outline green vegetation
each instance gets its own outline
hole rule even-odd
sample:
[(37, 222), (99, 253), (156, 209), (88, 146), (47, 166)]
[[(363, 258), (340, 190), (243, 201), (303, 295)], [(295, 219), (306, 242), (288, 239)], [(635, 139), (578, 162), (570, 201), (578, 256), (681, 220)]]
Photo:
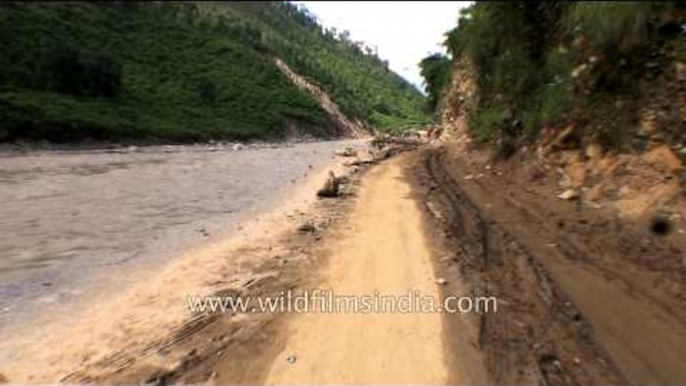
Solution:
[(449, 58), (439, 53), (435, 53), (423, 59), (419, 65), (421, 70), (420, 75), (424, 78), (428, 94), (428, 101), (427, 99), (428, 108), (433, 111), (437, 108), (440, 98), (446, 87), (450, 82), (450, 67), (451, 63)]
[(676, 11), (685, 7), (679, 3), (619, 2), (544, 2), (540, 3), (518, 2), (478, 2), (461, 13), (457, 27), (446, 34), (445, 46), (452, 57), (467, 56), (477, 71), (478, 105), (470, 118), (470, 127), (482, 141), (491, 141), (499, 138), (510, 144), (514, 138), (535, 138), (542, 127), (561, 127), (574, 122), (592, 122), (600, 129), (599, 138), (612, 146), (622, 146), (636, 126), (637, 109), (632, 103), (640, 93), (640, 80), (671, 63), (680, 46), (676, 42), (683, 40), (680, 17)]
[(296, 71), (320, 86), (331, 95), (346, 115), (363, 120), (383, 129), (400, 130), (425, 124), (430, 120), (422, 110), (425, 98), (409, 83), (388, 68), (388, 63), (378, 57), (372, 49), (359, 42), (352, 41), (347, 31), (340, 32), (334, 29), (323, 29), (305, 8), (286, 3), (275, 3), (269, 8), (258, 2), (234, 3), (208, 3), (209, 9), (245, 20), (264, 32), (262, 42), (271, 52), (277, 53)]
[(84, 140), (137, 140), (190, 141), (226, 138), (242, 139), (280, 136), (285, 123), (296, 122), (322, 135), (328, 134), (325, 114), (314, 98), (294, 86), (275, 66), (273, 56), (281, 57), (298, 72), (315, 81), (332, 95), (346, 113), (374, 125), (400, 127), (416, 125), (427, 119), (422, 112), (423, 98), (419, 92), (385, 67), (383, 62), (369, 52), (364, 52), (355, 44), (321, 29), (306, 11), (287, 3), (171, 3), (86, 2), (80, 3), (0, 3), (0, 42), (3, 53), (0, 59), (0, 140), (8, 141), (20, 139), (62, 141)]

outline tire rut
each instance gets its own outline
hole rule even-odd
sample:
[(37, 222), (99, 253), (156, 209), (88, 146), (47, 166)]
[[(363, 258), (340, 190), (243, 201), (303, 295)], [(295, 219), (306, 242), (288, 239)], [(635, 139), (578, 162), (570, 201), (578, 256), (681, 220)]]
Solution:
[(628, 383), (605, 353), (595, 342), (593, 327), (555, 281), (550, 273), (527, 248), (499, 222), (489, 220), (446, 168), (446, 153), (440, 149), (425, 151), (420, 157), (427, 187), (427, 202), (433, 202), (439, 208), (446, 234), (457, 252), (453, 259), (462, 275), (470, 283), (472, 292), (495, 294), (507, 310), (499, 314), (486, 314), (481, 316), (479, 345), (485, 354), (488, 368), (497, 384), (531, 384)]

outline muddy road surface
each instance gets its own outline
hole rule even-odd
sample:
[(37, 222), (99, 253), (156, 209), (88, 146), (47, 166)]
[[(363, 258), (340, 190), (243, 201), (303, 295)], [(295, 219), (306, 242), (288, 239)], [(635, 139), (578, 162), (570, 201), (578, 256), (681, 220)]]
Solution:
[(171, 259), (191, 247), (211, 242), (240, 231), (243, 221), (254, 220), (284, 199), (302, 181), (332, 161), (333, 151), (345, 146), (362, 146), (362, 142), (334, 141), (296, 144), (236, 146), (226, 145), (148, 147), (93, 151), (37, 151), (26, 154), (0, 153), (0, 300), (0, 341), (22, 330), (68, 318), (79, 304), (102, 300), (159, 269)]
[[(683, 290), (686, 283), (686, 238), (679, 231), (656, 235), (649, 221), (625, 221), (608, 209), (590, 207), (556, 198), (556, 181), (538, 172), (538, 178), (528, 178), (521, 165), (494, 161), (477, 152), (466, 154), (447, 145), (424, 149), (418, 156), (413, 174), (427, 213), (435, 227), (435, 234), (446, 253), (435, 268), (451, 281), (460, 280), (471, 291), (487, 291), (500, 299), (499, 313), (482, 316), (479, 322), (479, 345), (489, 372), (497, 384), (683, 384), (686, 379), (686, 303)], [(450, 322), (446, 325), (448, 340), (459, 336), (462, 327)]]

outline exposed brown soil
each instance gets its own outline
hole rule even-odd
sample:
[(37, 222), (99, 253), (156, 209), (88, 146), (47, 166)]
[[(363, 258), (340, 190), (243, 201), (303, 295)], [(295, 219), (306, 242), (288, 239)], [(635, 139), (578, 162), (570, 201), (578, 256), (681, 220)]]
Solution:
[[(542, 171), (533, 174), (525, 165), (492, 161), (483, 152), (458, 149), (450, 145), (428, 147), (418, 154), (414, 172), (418, 197), (424, 200), (426, 212), (435, 224), (437, 248), (446, 254), (436, 262), (437, 274), (447, 278), (448, 282), (465, 283), (471, 292), (495, 294), (500, 300), (499, 313), (482, 315), (477, 322), (479, 333), (478, 345), (484, 353), (489, 371), (497, 384), (683, 384), (686, 378), (686, 300), (684, 296), (686, 238), (676, 228), (656, 235), (654, 222), (621, 220), (611, 210), (586, 207), (580, 201), (564, 201), (557, 198), (557, 178)], [(459, 339), (463, 324), (448, 320), (447, 340)], [(464, 291), (447, 285), (445, 291)]]
[(218, 278), (216, 295), (273, 296), (286, 290), (328, 289), (342, 294), (399, 293), (412, 288), (444, 298), (450, 295), (497, 296), (498, 313), (385, 315), (248, 313), (194, 315), (171, 333), (161, 333), (149, 343), (114, 351), (96, 361), (87, 359), (59, 381), (68, 383), (147, 384), (193, 383), (228, 384), (552, 384), (683, 384), (686, 379), (686, 300), (683, 289), (686, 279), (686, 235), (668, 218), (629, 219), (618, 216), (614, 208), (589, 206), (582, 200), (559, 200), (558, 176), (534, 165), (492, 160), (485, 152), (437, 142), (413, 152), (392, 157), (367, 171), (365, 166), (376, 161), (350, 163), (341, 197), (320, 199), (308, 214), (306, 226), (293, 224), (268, 242), (248, 242), (229, 253), (242, 256), (241, 266), (231, 269), (249, 273), (239, 285), (230, 275)]

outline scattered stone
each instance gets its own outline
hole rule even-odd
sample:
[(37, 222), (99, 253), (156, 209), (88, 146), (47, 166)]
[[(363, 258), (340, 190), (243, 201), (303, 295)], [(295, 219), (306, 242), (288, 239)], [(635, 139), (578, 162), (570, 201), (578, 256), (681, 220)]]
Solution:
[(552, 144), (552, 149), (569, 149), (576, 148), (579, 141), (578, 134), (576, 130), (575, 126), (571, 125), (567, 127), (557, 135)]
[(573, 357), (573, 362), (578, 365), (582, 362), (581, 361), (580, 358), (576, 357), (574, 359)]
[(578, 193), (576, 190), (572, 189), (569, 189), (567, 190), (559, 195), (558, 194), (558, 198), (565, 200), (570, 200), (578, 198)]
[(344, 165), (347, 166), (362, 166), (371, 164), (375, 163), (373, 159), (362, 159), (358, 158), (350, 162), (345, 162)]
[(586, 155), (588, 158), (592, 163), (596, 163), (598, 161), (602, 158), (603, 152), (602, 146), (598, 143), (590, 143), (586, 148), (586, 152), (585, 150)]
[(464, 177), (465, 180), (469, 180), (473, 178), (474, 178), (474, 176), (470, 174), (465, 176)]
[(436, 281), (436, 283), (440, 285), (444, 285), (447, 284), (447, 280), (443, 278), (437, 278)]
[(345, 157), (353, 157), (357, 156), (357, 152), (355, 149), (348, 147), (345, 148), (345, 149), (337, 151), (334, 154), (338, 156)]
[(209, 376), (209, 380), (213, 380), (217, 378), (218, 374), (218, 372), (216, 371), (212, 371), (214, 372), (211, 372)]
[(437, 208), (435, 203), (431, 201), (429, 201), (425, 203), (427, 207), (434, 217), (440, 220), (441, 219), (443, 219), (443, 216), (440, 210)]
[(643, 159), (648, 163), (655, 167), (664, 171), (675, 173), (685, 169), (681, 160), (667, 145), (661, 145), (654, 148), (643, 155)]
[(235, 144), (232, 146), (232, 150), (234, 151), (238, 151), (243, 149), (244, 147), (244, 145), (240, 144)]
[(322, 197), (335, 197), (339, 195), (340, 180), (338, 179), (332, 171), (329, 171), (329, 176), (324, 185), (324, 186), (317, 191), (317, 196)]
[(577, 78), (588, 66), (585, 64), (581, 64), (581, 65), (577, 67), (572, 71), (571, 76), (573, 78)]
[(314, 232), (317, 230), (316, 229), (315, 225), (310, 222), (307, 222), (302, 224), (296, 229), (300, 232), (306, 233), (307, 232)]
[(581, 162), (574, 162), (567, 166), (565, 173), (566, 179), (567, 177), (569, 187), (576, 189), (584, 185), (586, 178), (586, 169), (585, 165)]

